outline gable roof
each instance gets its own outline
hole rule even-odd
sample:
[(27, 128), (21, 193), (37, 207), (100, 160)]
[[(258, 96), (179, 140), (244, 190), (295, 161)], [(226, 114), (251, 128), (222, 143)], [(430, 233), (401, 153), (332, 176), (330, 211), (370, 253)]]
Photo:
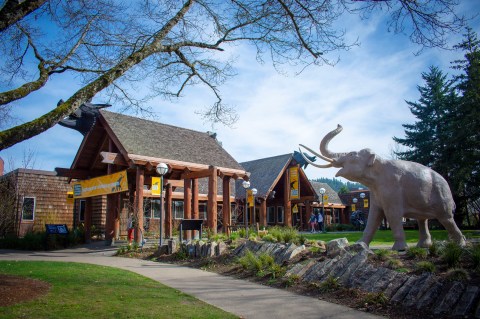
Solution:
[[(250, 172), (250, 179), (251, 187), (256, 188), (258, 192), (256, 196), (259, 197), (263, 197), (268, 196), (271, 189), (283, 172), (284, 168), (288, 165), (292, 158), (292, 154), (286, 154), (267, 158), (255, 160), (247, 162), (242, 162), (241, 164), (245, 169), (246, 171)], [(242, 185), (242, 181), (238, 181), (236, 184), (236, 198), (241, 198), (245, 197), (245, 191)]]
[(127, 153), (149, 157), (167, 159), (180, 161), (235, 169), (244, 170), (242, 166), (220, 145), (215, 136), (205, 133), (152, 121), (117, 113), (101, 110), (100, 113), (105, 122), (111, 130)]
[(327, 183), (323, 183), (314, 181), (310, 181), (315, 191), (315, 192), (320, 200), (320, 204), (321, 202), (321, 195), (319, 191), (322, 187), (326, 190), (325, 195), (329, 196), (327, 201), (328, 203), (343, 204), (343, 203), (339, 196)]

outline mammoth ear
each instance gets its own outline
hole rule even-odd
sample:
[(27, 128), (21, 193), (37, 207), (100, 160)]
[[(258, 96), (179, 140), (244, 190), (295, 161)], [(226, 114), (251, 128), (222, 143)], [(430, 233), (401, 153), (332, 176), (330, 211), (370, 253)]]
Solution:
[(376, 154), (371, 154), (368, 160), (368, 164), (366, 164), (370, 167), (371, 165), (372, 167), (376, 159)]

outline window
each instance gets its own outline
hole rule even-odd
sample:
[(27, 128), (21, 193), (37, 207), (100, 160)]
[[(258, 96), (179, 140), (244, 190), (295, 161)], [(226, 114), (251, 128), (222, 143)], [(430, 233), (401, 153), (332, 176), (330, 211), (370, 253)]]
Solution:
[(340, 222), (340, 220), (339, 211), (335, 209), (333, 209), (333, 222), (337, 224), (341, 223)]
[(22, 220), (29, 220), (33, 221), (34, 219), (35, 205), (35, 198), (33, 197), (24, 197), (23, 201), (22, 210)]
[(80, 200), (79, 203), (79, 219), (80, 221), (84, 221), (85, 219), (86, 200)]
[(277, 209), (277, 223), (284, 223), (284, 207), (282, 206), (278, 206)]
[(207, 220), (207, 203), (199, 203), (199, 219)]
[(175, 219), (183, 219), (184, 217), (184, 205), (183, 201), (174, 201), (172, 202), (172, 206), (173, 214)]
[(157, 218), (157, 220), (160, 216), (160, 199), (145, 198), (144, 201), (144, 217), (147, 218)]
[(275, 222), (275, 207), (273, 206), (269, 206), (267, 209), (267, 223), (270, 224), (274, 224)]

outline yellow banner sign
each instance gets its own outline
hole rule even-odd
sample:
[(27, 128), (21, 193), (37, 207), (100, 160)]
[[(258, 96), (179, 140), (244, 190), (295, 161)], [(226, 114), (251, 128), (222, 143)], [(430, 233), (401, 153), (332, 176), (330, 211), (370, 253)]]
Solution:
[(161, 182), (161, 178), (159, 177), (152, 177), (151, 193), (152, 195), (156, 195), (160, 196), (161, 195), (162, 187)]
[(364, 199), (364, 208), (368, 208), (369, 203), (368, 205), (368, 199)]
[(291, 167), (289, 170), (290, 192), (290, 199), (296, 199), (300, 198), (299, 189), (299, 175), (298, 168), (296, 165), (295, 167)]
[(253, 207), (254, 205), (254, 197), (253, 193), (251, 189), (248, 189), (247, 192), (247, 197), (248, 207)]
[(94, 178), (87, 180), (76, 182), (73, 184), (74, 198), (82, 198), (110, 194), (127, 191), (128, 189), (127, 174), (126, 170), (112, 174)]
[(67, 194), (67, 204), (73, 204), (74, 202), (73, 191), (68, 191)]

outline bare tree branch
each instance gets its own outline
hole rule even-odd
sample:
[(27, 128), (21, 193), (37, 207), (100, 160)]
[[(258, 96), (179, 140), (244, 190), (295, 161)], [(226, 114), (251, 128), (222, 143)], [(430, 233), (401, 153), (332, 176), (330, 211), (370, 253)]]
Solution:
[(0, 10), (0, 32), (2, 32), (11, 26), (42, 6), (48, 0), (27, 0), (23, 1), (13, 0), (6, 0), (5, 4)]

